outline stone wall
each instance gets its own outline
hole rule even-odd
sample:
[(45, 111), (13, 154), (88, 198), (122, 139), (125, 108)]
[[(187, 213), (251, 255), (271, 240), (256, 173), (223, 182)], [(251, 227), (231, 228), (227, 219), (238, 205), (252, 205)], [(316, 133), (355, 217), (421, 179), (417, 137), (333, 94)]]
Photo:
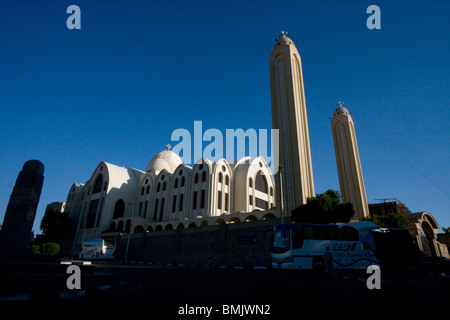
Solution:
[[(280, 223), (280, 218), (272, 219), (192, 228), (187, 228), (165, 231), (131, 234), (127, 261), (132, 261), (148, 263), (161, 263), (205, 265), (216, 266), (271, 266), (270, 249), (272, 227)], [(128, 235), (123, 235), (116, 241), (116, 260), (125, 261), (126, 248), (128, 239)]]

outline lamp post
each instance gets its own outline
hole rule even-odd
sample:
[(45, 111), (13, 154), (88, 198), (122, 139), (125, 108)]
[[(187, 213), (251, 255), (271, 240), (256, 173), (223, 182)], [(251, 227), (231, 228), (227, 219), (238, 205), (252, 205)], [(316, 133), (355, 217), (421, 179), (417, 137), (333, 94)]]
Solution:
[[(128, 254), (129, 247), (131, 234), (132, 230), (133, 222), (135, 208), (133, 205), (132, 209), (132, 213), (130, 225), (128, 232), (128, 236), (126, 250), (125, 259), (125, 263), (127, 262)], [(128, 205), (132, 206), (132, 203), (128, 203)]]
[(279, 165), (279, 177), (280, 195), (280, 206), (281, 220), (281, 224), (285, 223), (284, 222), (283, 204), (283, 195), (282, 180), (281, 165)]

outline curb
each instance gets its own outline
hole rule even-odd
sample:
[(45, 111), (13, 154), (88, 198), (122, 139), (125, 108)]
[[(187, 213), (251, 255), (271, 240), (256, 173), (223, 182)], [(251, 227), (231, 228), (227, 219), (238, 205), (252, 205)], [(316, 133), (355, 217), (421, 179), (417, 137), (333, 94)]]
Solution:
[(190, 268), (213, 269), (225, 269), (244, 270), (242, 269), (249, 270), (267, 270), (271, 268), (263, 265), (261, 266), (250, 266), (246, 265), (246, 266), (241, 265), (237, 266), (221, 265), (204, 265), (180, 263), (164, 262), (148, 262), (138, 261), (140, 262), (133, 261), (127, 262), (119, 261), (119, 263), (127, 265), (143, 265), (161, 267), (171, 267)]

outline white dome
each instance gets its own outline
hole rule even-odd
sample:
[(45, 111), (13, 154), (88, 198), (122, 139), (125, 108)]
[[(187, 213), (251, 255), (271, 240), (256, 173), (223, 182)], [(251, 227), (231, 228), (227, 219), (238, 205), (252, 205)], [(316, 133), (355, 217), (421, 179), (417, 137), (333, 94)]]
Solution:
[(181, 158), (174, 152), (169, 150), (164, 150), (155, 155), (150, 161), (147, 166), (146, 171), (149, 172), (153, 172), (157, 174), (164, 169), (165, 169), (171, 173), (173, 173), (175, 170), (182, 162)]
[(349, 116), (350, 114), (348, 110), (344, 107), (341, 106), (337, 108), (334, 112), (333, 116), (342, 115)]

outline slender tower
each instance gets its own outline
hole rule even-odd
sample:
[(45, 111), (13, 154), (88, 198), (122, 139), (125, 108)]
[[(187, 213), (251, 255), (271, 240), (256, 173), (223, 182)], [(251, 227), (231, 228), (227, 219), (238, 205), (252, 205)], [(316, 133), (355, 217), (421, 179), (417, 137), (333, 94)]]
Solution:
[(333, 117), (331, 122), (334, 144), (340, 189), (343, 202), (352, 202), (355, 213), (353, 220), (359, 220), (364, 217), (368, 217), (369, 213), (364, 184), (358, 149), (353, 120), (346, 108), (342, 106), (342, 101), (337, 104), (338, 108), (334, 112)]
[[(279, 148), (281, 171), (276, 174), (281, 174), (281, 180), (276, 176), (277, 186), (277, 200), (283, 195), (283, 205), (285, 214), (289, 214), (291, 210), (306, 202), (308, 197), (315, 197), (314, 188), (307, 118), (301, 60), (300, 56), (292, 40), (286, 36), (287, 32), (282, 31), (270, 55), (270, 79), (271, 87), (272, 127), (279, 130)], [(282, 185), (278, 185), (280, 180)], [(281, 207), (279, 202), (277, 207)]]

